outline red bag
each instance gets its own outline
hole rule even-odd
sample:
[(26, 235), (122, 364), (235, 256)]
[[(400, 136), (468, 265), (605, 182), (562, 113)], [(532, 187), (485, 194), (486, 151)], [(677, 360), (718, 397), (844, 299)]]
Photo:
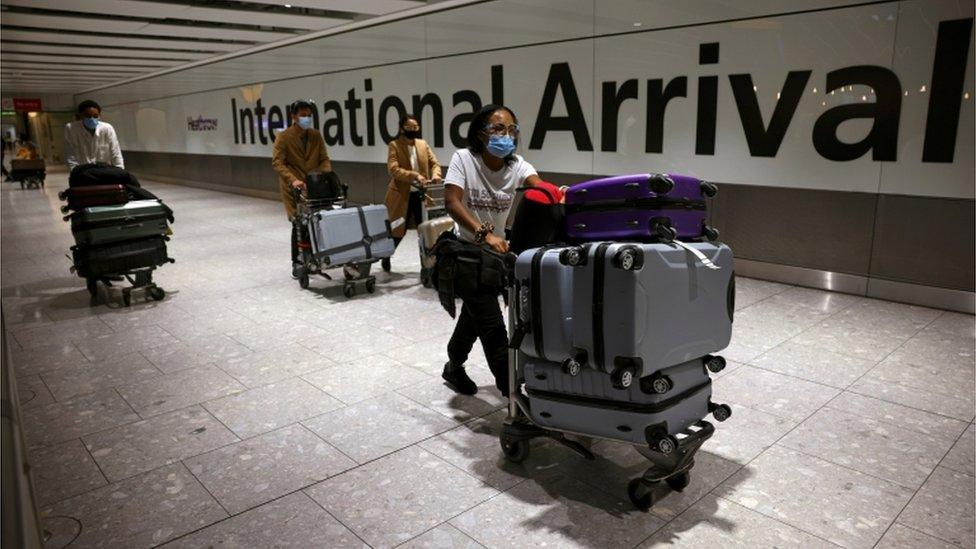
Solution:
[(565, 242), (565, 207), (563, 203), (563, 193), (557, 186), (547, 182), (539, 182), (532, 188), (519, 189), (525, 192), (516, 209), (511, 227), (510, 250), (517, 254), (525, 250), (557, 242)]

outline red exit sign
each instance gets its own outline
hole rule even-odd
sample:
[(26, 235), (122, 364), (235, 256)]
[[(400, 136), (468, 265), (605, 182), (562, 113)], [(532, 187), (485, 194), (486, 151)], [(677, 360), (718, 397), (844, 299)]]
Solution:
[(26, 111), (31, 112), (42, 111), (42, 106), (41, 99), (37, 98), (13, 98), (14, 111)]

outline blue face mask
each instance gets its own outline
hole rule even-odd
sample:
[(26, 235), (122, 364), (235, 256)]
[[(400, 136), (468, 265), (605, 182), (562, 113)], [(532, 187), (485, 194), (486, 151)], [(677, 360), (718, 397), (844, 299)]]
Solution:
[(298, 117), (298, 124), (301, 128), (306, 130), (311, 128), (313, 125), (313, 119), (310, 115), (305, 117)]
[(90, 130), (94, 130), (98, 125), (100, 121), (96, 118), (84, 118), (82, 121), (85, 127)]
[(487, 147), (490, 154), (499, 158), (504, 158), (511, 154), (515, 149), (515, 144), (514, 140), (511, 136), (506, 134), (507, 135), (490, 135)]

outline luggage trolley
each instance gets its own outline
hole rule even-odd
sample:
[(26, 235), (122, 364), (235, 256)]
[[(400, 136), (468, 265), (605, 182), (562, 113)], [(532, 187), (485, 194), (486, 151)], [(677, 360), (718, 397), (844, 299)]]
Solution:
[[(156, 258), (156, 265), (145, 265), (111, 272), (97, 268), (100, 263), (96, 261), (81, 268), (76, 260), (70, 271), (86, 279), (86, 287), (91, 297), (91, 304), (96, 304), (98, 300), (98, 282), (102, 283), (107, 287), (112, 287), (114, 282), (128, 281), (130, 286), (122, 288), (123, 302), (125, 307), (131, 306), (131, 294), (133, 290), (144, 290), (149, 297), (156, 301), (162, 300), (167, 292), (153, 281), (152, 277), (155, 269), (163, 264), (176, 262), (173, 258), (165, 257), (165, 252), (163, 252), (164, 257)], [(77, 245), (71, 249), (77, 254)], [(168, 237), (159, 237), (165, 242)]]
[[(702, 445), (714, 432), (714, 426), (708, 421), (700, 420), (675, 436), (665, 434), (649, 440), (647, 446), (635, 446), (636, 450), (651, 462), (651, 466), (639, 477), (632, 479), (628, 485), (628, 496), (636, 507), (645, 511), (653, 506), (658, 495), (655, 489), (663, 480), (672, 490), (681, 492), (689, 483), (695, 455)], [(506, 417), (500, 436), (500, 443), (505, 459), (517, 464), (528, 458), (531, 439), (541, 437), (551, 438), (569, 448), (588, 460), (596, 459), (592, 452), (577, 441), (569, 439), (566, 435), (574, 435), (629, 443), (622, 440), (596, 436), (587, 433), (541, 427), (531, 421), (531, 404), (526, 396), (522, 393), (520, 381), (524, 374), (519, 362), (519, 353), (514, 336), (509, 345), (509, 394)], [(515, 302), (518, 297), (513, 284), (508, 290), (509, 316), (509, 326), (517, 326)]]
[(298, 211), (292, 221), (295, 226), (295, 233), (298, 240), (299, 261), (301, 268), (298, 280), (302, 289), (308, 289), (311, 275), (319, 275), (329, 280), (334, 280), (325, 270), (329, 268), (342, 267), (344, 279), (343, 288), (344, 297), (350, 298), (355, 295), (355, 285), (363, 282), (368, 293), (375, 293), (376, 277), (370, 274), (371, 262), (363, 262), (333, 265), (316, 257), (312, 250), (311, 235), (308, 227), (312, 215), (322, 210), (332, 210), (345, 208), (347, 200), (347, 186), (341, 185), (341, 194), (328, 198), (311, 198), (305, 195), (298, 189), (292, 189)]
[(45, 187), (46, 169), (45, 163), (43, 159), (13, 159), (11, 163), (10, 179), (20, 183), (21, 189), (28, 188), (41, 188)]
[(450, 230), (456, 232), (456, 225), (446, 210), (445, 201), (445, 184), (427, 185), (411, 184), (421, 192), (421, 222), (418, 226), (418, 247), (421, 264), (420, 279), (423, 286), (428, 288), (432, 286), (432, 272), (437, 258), (431, 253), (431, 249), (441, 234)]

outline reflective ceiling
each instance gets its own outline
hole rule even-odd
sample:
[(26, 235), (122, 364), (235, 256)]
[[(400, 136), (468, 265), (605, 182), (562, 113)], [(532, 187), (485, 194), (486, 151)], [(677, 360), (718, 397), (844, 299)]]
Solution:
[(425, 5), (427, 0), (255, 0), (247, 2), (226, 0), (0, 0), (0, 91), (4, 96), (52, 93), (74, 93), (97, 86), (313, 32)]

